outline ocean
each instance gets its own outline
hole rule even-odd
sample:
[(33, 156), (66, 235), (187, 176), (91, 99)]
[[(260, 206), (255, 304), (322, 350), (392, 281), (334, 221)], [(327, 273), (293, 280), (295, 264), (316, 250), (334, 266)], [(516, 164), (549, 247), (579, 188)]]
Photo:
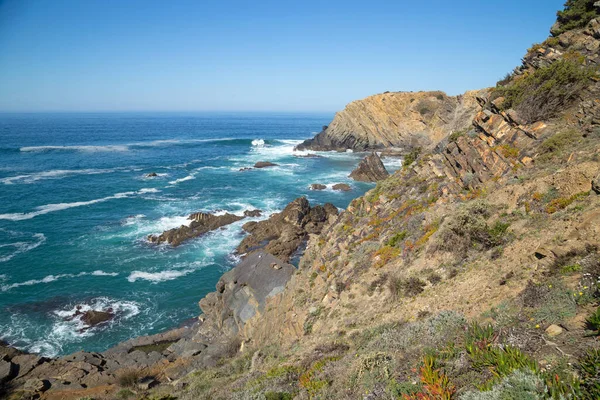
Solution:
[[(145, 237), (188, 223), (187, 216), (197, 211), (242, 213), (246, 210), (259, 209), (265, 212), (257, 220), (266, 218), (299, 196), (306, 196), (312, 204), (332, 203), (341, 209), (374, 185), (351, 181), (347, 176), (363, 155), (351, 153), (321, 152), (322, 158), (300, 158), (305, 152), (293, 152), (294, 145), (312, 136), (332, 119), (330, 114), (215, 113), (51, 113), (45, 114), (0, 114), (0, 339), (18, 348), (48, 356), (64, 355), (79, 350), (102, 351), (134, 336), (152, 334), (175, 327), (200, 314), (198, 301), (214, 288), (221, 275), (236, 264), (235, 248), (244, 235), (241, 228), (248, 218), (174, 248), (150, 245)], [(72, 314), (89, 309), (111, 311), (117, 316), (109, 323), (88, 329)], [(239, 171), (259, 161), (272, 161), (279, 166), (259, 170)], [(352, 187), (351, 192), (335, 192), (330, 187), (336, 183), (349, 183)], [(325, 191), (309, 191), (311, 182), (329, 185)], [(389, 160), (387, 166), (391, 171), (399, 167), (398, 160)], [(157, 177), (146, 177), (154, 171)]]

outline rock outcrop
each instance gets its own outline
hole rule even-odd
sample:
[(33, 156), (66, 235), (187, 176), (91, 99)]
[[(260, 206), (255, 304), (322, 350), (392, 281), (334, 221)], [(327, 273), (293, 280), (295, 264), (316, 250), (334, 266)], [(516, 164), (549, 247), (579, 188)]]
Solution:
[(265, 168), (269, 167), (278, 166), (278, 164), (266, 161), (261, 161), (256, 163), (255, 162), (254, 168), (258, 169)]
[(208, 213), (200, 212), (189, 215), (188, 219), (192, 221), (189, 226), (183, 225), (178, 228), (174, 228), (164, 232), (159, 235), (149, 235), (148, 240), (153, 243), (158, 244), (166, 242), (175, 247), (185, 241), (202, 235), (214, 230), (238, 221), (244, 218), (243, 217), (228, 213), (221, 215), (216, 215)]
[(358, 166), (349, 176), (356, 181), (369, 182), (375, 182), (387, 178), (389, 174), (379, 156), (374, 152), (373, 152), (361, 160)]
[(333, 185), (332, 188), (334, 191), (341, 191), (346, 192), (351, 190), (351, 186), (347, 184), (343, 183), (340, 183)]
[(439, 92), (388, 92), (352, 102), (342, 111), (337, 113), (330, 125), (315, 137), (297, 146), (297, 150), (314, 150), (318, 151), (335, 150), (342, 151), (348, 149), (360, 151), (379, 149), (387, 147), (411, 148), (416, 147), (431, 147), (452, 133), (467, 128), (472, 118), (481, 109), (475, 99), (482, 91), (471, 91), (459, 96), (450, 96)]
[(319, 191), (320, 190), (324, 190), (326, 189), (326, 185), (313, 183), (313, 184), (310, 185), (310, 190), (315, 190)]
[(338, 211), (336, 207), (328, 203), (323, 206), (318, 205), (311, 208), (308, 201), (304, 196), (291, 202), (281, 213), (273, 214), (268, 220), (256, 222), (252, 221), (244, 224), (243, 229), (250, 234), (237, 247), (237, 253), (248, 253), (261, 249), (287, 262), (301, 244), (306, 240), (309, 234), (319, 233), (324, 224), (330, 216), (337, 215)]

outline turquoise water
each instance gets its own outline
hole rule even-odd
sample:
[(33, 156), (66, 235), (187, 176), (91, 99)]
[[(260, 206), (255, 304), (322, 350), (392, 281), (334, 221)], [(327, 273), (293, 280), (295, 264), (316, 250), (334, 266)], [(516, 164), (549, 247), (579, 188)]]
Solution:
[[(284, 114), (2, 114), (0, 120), (0, 338), (20, 348), (50, 356), (65, 354), (81, 349), (100, 351), (133, 336), (155, 333), (173, 327), (199, 314), (198, 301), (213, 289), (221, 274), (236, 263), (233, 251), (243, 236), (241, 228), (246, 219), (174, 249), (167, 246), (151, 246), (145, 241), (146, 236), (186, 223), (186, 215), (197, 211), (241, 213), (245, 210), (258, 208), (266, 212), (262, 218), (279, 210), (296, 197), (304, 195), (313, 203), (331, 202), (341, 209), (372, 186), (354, 182), (346, 177), (361, 155), (349, 153), (321, 153), (324, 158), (298, 158), (293, 151), (294, 145), (311, 136), (331, 120), (332, 115)], [(81, 309), (113, 310), (117, 317), (109, 324), (88, 329), (77, 318), (69, 320), (77, 306)], [(347, 182), (354, 188), (350, 193), (309, 191), (309, 183), (334, 184)], [(273, 168), (240, 172), (240, 168), (252, 166), (256, 161), (271, 161), (280, 165)], [(156, 172), (159, 177), (147, 178), (149, 172)]]

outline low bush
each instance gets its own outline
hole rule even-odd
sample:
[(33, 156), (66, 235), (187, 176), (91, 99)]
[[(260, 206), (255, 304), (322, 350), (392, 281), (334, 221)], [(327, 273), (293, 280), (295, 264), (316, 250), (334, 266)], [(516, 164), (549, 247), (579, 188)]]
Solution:
[(513, 81), (508, 85), (497, 88), (495, 96), (505, 98), (501, 108), (505, 109), (514, 108), (520, 116), (529, 123), (553, 117), (567, 106), (575, 99), (582, 89), (588, 85), (590, 78), (595, 75), (596, 70), (590, 67), (583, 66), (576, 60), (561, 59), (545, 67), (542, 67)]
[(599, 306), (586, 320), (586, 324), (588, 329), (593, 331), (595, 335), (600, 336), (600, 308)]
[(416, 148), (412, 149), (410, 153), (407, 154), (404, 158), (402, 163), (403, 167), (407, 168), (408, 167), (416, 161), (422, 150), (419, 146)]
[(527, 370), (522, 371), (516, 370), (509, 375), (503, 378), (501, 382), (493, 386), (491, 390), (487, 391), (470, 391), (463, 394), (458, 398), (461, 400), (502, 400), (506, 399), (533, 400), (540, 400), (546, 398), (547, 389), (543, 380), (538, 376), (532, 372)]
[(557, 11), (557, 21), (559, 25), (558, 28), (552, 30), (552, 34), (556, 36), (567, 31), (585, 27), (590, 21), (598, 16), (598, 13), (594, 4), (597, 0), (567, 0), (562, 11)]
[(391, 295), (391, 297), (395, 300), (397, 300), (401, 295), (402, 294), (403, 282), (401, 278), (397, 276), (390, 276), (387, 282), (387, 286)]
[(580, 359), (577, 367), (581, 382), (582, 399), (589, 400), (600, 398), (600, 349), (594, 349), (589, 351)]
[(129, 388), (135, 387), (142, 376), (142, 372), (137, 369), (128, 369), (121, 372), (117, 377), (118, 384), (122, 387)]

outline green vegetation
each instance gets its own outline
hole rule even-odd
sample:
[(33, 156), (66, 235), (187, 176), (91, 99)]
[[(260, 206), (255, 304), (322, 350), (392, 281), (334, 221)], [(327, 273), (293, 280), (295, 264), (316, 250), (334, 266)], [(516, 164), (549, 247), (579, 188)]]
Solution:
[(541, 67), (533, 72), (513, 80), (510, 84), (496, 88), (495, 96), (506, 98), (502, 104), (503, 109), (514, 108), (522, 118), (529, 122), (533, 122), (553, 117), (571, 103), (596, 73), (596, 69), (584, 66), (577, 60), (563, 58), (545, 67)]
[(403, 160), (403, 167), (406, 168), (408, 167), (416, 161), (422, 150), (419, 146), (416, 148), (412, 149), (410, 153), (406, 155), (404, 159)]
[(592, 330), (596, 336), (600, 336), (600, 307), (595, 310), (586, 320), (587, 325), (588, 329)]
[(567, 0), (564, 6), (564, 10), (557, 12), (557, 22), (559, 23), (559, 27), (551, 32), (556, 36), (567, 31), (584, 27), (594, 18), (598, 16), (595, 5), (596, 0)]
[(406, 239), (407, 235), (408, 237), (408, 232), (405, 230), (402, 231), (397, 233), (389, 239), (386, 245), (391, 247), (395, 247), (401, 242)]
[(548, 161), (555, 157), (562, 155), (565, 150), (567, 150), (577, 142), (581, 138), (581, 134), (575, 130), (568, 130), (553, 135), (544, 141), (539, 148), (540, 152), (539, 161)]
[(582, 399), (589, 400), (600, 398), (600, 349), (593, 349), (586, 353), (581, 359), (578, 366), (578, 371), (581, 379)]

